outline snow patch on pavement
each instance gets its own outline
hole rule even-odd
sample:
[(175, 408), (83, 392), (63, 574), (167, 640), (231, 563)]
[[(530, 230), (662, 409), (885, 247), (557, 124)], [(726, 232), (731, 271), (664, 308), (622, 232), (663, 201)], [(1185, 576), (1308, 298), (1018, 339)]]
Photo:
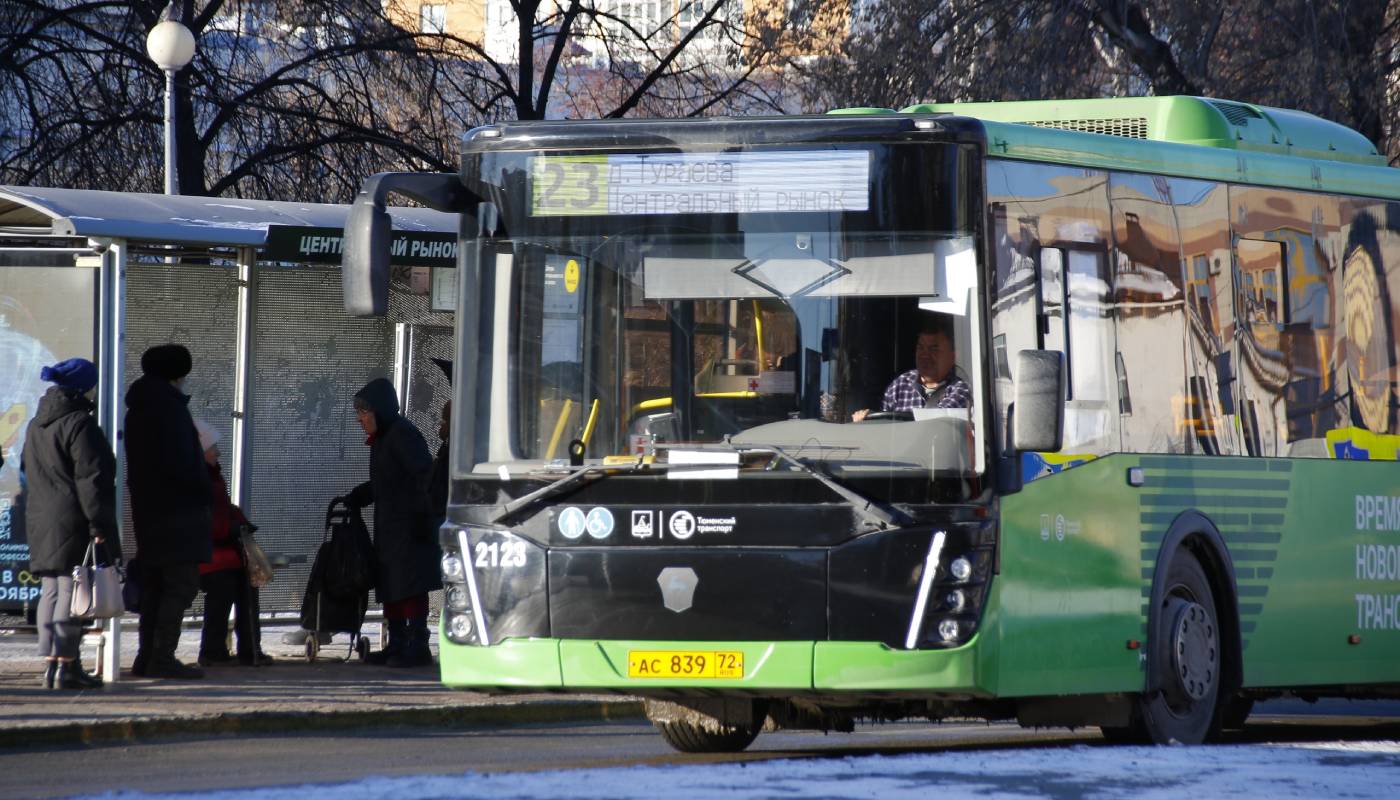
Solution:
[(1400, 784), (1400, 741), (1194, 747), (1088, 747), (986, 750), (912, 755), (805, 759), (707, 765), (373, 778), (341, 784), (290, 786), (190, 794), (109, 793), (100, 797), (127, 800), (169, 800), (198, 797), (204, 800), (298, 800), (321, 796), (345, 800), (374, 800), (397, 797), (443, 800), (476, 797), (497, 800), (651, 800), (679, 796), (689, 800), (735, 800), (748, 797), (900, 800), (1014, 798), (1090, 798), (1097, 800), (1175, 800), (1186, 797), (1348, 798), (1390, 800)]

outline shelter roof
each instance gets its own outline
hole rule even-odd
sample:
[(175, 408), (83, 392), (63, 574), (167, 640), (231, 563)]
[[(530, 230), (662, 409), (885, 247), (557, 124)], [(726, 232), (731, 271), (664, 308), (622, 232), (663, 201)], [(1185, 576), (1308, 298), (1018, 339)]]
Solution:
[[(350, 205), (288, 202), (215, 197), (184, 196), (38, 187), (0, 186), (0, 234), (23, 232), (89, 238), (121, 238), (129, 241), (210, 246), (264, 246), (270, 229), (279, 226), (343, 229)], [(423, 208), (392, 207), (387, 209), (397, 231), (456, 233), (456, 216)]]

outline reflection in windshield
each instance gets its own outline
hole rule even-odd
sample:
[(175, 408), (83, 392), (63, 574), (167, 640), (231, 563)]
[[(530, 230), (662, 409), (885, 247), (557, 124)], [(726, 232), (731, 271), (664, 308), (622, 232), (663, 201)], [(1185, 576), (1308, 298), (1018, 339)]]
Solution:
[(490, 409), (490, 456), (474, 465), (477, 473), (547, 470), (580, 449), (583, 464), (619, 463), (641, 457), (663, 462), (678, 445), (750, 441), (807, 459), (819, 451), (818, 468), (841, 476), (909, 471), (924, 475), (976, 473), (981, 470), (975, 408), (921, 409), (866, 422), (852, 422), (857, 410), (878, 409), (892, 381), (914, 371), (917, 335), (931, 326), (950, 332), (959, 352), (952, 376), (981, 391), (976, 304), (976, 262), (969, 237), (929, 233), (868, 236), (791, 232), (751, 238), (665, 233), (609, 236), (541, 237), (494, 242), (496, 280), (510, 285), (510, 391)]
[[(780, 148), (736, 142), (615, 142), (602, 151), (584, 133), (528, 148), (482, 143), (468, 147), (462, 181), (477, 198), (480, 235), (463, 249), (475, 277), (463, 283), (463, 307), (472, 309), (476, 327), (461, 336), (459, 396), (472, 413), (454, 445), (454, 471), (484, 482), (526, 480), (530, 487), (501, 486), (514, 499), (579, 470), (589, 474), (562, 491), (626, 492), (619, 484), (663, 480), (677, 493), (745, 491), (746, 483), (775, 480), (817, 484), (798, 464), (878, 502), (936, 502), (968, 496), (985, 467), (988, 404), (975, 223), (981, 171), (975, 149), (949, 142), (811, 142)], [(724, 448), (779, 450), (793, 458), (747, 457), (723, 471), (673, 469), (679, 454)], [(931, 369), (916, 356), (920, 335), (946, 334), (951, 357)], [(627, 472), (619, 467), (639, 460), (656, 468)]]

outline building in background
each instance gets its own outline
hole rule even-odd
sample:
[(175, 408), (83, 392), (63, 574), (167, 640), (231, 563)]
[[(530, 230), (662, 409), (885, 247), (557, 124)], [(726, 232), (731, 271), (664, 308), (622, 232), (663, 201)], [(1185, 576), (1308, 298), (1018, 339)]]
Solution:
[[(597, 0), (598, 19), (580, 19), (576, 24), (578, 49), (570, 57), (584, 57), (598, 67), (613, 57), (646, 62), (648, 54), (665, 53), (700, 24), (715, 5), (722, 6), (714, 16), (721, 23), (705, 27), (686, 50), (688, 59), (707, 59), (726, 52), (734, 54), (736, 67), (755, 49), (798, 57), (833, 53), (850, 30), (851, 0), (805, 3), (788, 0)], [(517, 63), (519, 32), (515, 12), (508, 0), (386, 0), (386, 14), (400, 27), (422, 33), (442, 33), (480, 46), (486, 57), (498, 63)], [(542, 26), (568, 4), (562, 0), (542, 3), (538, 19)]]

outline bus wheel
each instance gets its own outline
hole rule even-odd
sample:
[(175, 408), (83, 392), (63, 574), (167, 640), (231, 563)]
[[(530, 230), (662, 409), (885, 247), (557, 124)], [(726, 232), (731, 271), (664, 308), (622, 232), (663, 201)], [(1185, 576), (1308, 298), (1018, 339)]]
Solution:
[(743, 751), (754, 741), (759, 731), (757, 727), (743, 726), (726, 726), (713, 730), (685, 721), (655, 722), (654, 724), (664, 740), (677, 751), (688, 753), (731, 753)]
[(1154, 744), (1198, 744), (1215, 737), (1219, 730), (1218, 708), (1222, 675), (1222, 642), (1214, 598), (1204, 571), (1195, 556), (1181, 549), (1172, 558), (1161, 606), (1157, 610), (1150, 657), (1155, 659), (1161, 683), (1159, 691), (1138, 701), (1138, 715), (1143, 737)]

